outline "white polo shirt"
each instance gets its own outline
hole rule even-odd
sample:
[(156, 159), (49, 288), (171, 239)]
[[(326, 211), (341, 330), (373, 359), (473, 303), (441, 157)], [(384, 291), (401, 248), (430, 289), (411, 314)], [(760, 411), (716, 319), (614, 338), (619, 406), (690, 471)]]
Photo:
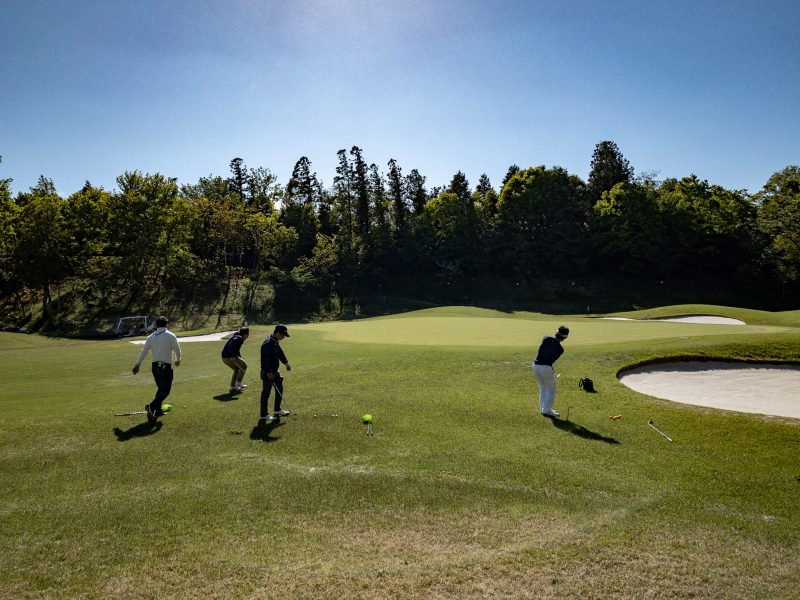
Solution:
[(176, 336), (165, 327), (159, 327), (146, 340), (138, 358), (135, 364), (140, 365), (146, 356), (148, 351), (152, 351), (152, 362), (160, 362), (172, 364), (173, 360), (173, 352), (175, 356), (175, 360), (179, 362), (181, 357), (181, 350)]

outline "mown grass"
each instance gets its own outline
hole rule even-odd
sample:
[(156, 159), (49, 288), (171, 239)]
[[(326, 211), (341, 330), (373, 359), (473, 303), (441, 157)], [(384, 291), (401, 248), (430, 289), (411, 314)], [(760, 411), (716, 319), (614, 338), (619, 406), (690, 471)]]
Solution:
[[(270, 428), (257, 427), (258, 385), (237, 396), (226, 394), (229, 372), (219, 361), (220, 342), (186, 344), (170, 400), (176, 409), (154, 428), (138, 417), (113, 417), (115, 411), (140, 410), (155, 388), (148, 373), (129, 374), (140, 348), (123, 341), (86, 342), (0, 334), (0, 553), (0, 596), (11, 598), (483, 598), (794, 598), (800, 585), (800, 479), (800, 423), (794, 420), (692, 407), (639, 395), (616, 381), (620, 368), (659, 356), (705, 356), (775, 360), (800, 360), (799, 315), (700, 307), (667, 307), (649, 316), (715, 313), (755, 323), (744, 327), (614, 321), (453, 307), (361, 321), (296, 325), (283, 345), (295, 369), (286, 375), (286, 406), (299, 413)], [(564, 321), (573, 329), (560, 369), (558, 409), (570, 418), (553, 421), (538, 416), (530, 361), (540, 338)], [(270, 329), (256, 326), (242, 352), (256, 374), (258, 345)], [(576, 387), (579, 376), (591, 376), (600, 393), (587, 395)], [(375, 435), (367, 437), (359, 418), (365, 412), (373, 413)], [(646, 426), (651, 419), (674, 438), (672, 445)]]

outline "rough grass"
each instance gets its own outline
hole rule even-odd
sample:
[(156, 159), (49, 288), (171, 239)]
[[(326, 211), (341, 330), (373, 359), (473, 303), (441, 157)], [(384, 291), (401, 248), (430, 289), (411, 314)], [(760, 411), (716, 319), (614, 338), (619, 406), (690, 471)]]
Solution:
[[(800, 518), (798, 514), (800, 433), (798, 421), (685, 406), (639, 395), (616, 381), (618, 369), (660, 355), (688, 355), (797, 360), (800, 355), (800, 322), (797, 315), (759, 313), (757, 325), (741, 327), (646, 323), (483, 311), (463, 307), (353, 322), (289, 326), (293, 336), (283, 343), (295, 369), (286, 376), (286, 405), (297, 414), (270, 428), (257, 427), (258, 385), (235, 397), (226, 393), (229, 373), (218, 358), (222, 342), (187, 344), (170, 401), (176, 409), (155, 427), (138, 417), (112, 417), (113, 412), (140, 409), (155, 389), (148, 373), (129, 374), (140, 347), (121, 341), (68, 341), (13, 334), (0, 334), (0, 554), (0, 598), (53, 598), (794, 598), (800, 583)], [(560, 366), (558, 407), (570, 420), (551, 421), (538, 415), (529, 363), (540, 337), (566, 321), (573, 330)], [(255, 327), (242, 352), (256, 373), (259, 342), (270, 329)], [(701, 306), (690, 314), (716, 313), (741, 319), (744, 311)], [(599, 394), (584, 394), (575, 384), (581, 375), (594, 378)], [(645, 425), (651, 418), (675, 439), (671, 445)], [(360, 415), (373, 413), (375, 436), (365, 437)], [(673, 306), (658, 316), (689, 314)]]

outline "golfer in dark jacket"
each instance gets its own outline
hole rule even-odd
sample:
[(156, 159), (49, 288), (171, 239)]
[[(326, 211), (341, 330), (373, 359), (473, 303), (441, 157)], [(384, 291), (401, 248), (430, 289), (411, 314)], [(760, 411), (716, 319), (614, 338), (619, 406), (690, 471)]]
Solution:
[(233, 370), (230, 386), (230, 392), (237, 392), (246, 389), (247, 385), (243, 384), (243, 378), (248, 367), (247, 364), (241, 356), (241, 348), (244, 342), (249, 336), (249, 327), (242, 327), (228, 340), (223, 348), (221, 355), (223, 363)]
[(540, 389), (539, 400), (541, 414), (548, 417), (558, 417), (560, 413), (553, 409), (556, 393), (556, 379), (553, 368), (554, 362), (563, 354), (564, 350), (561, 344), (569, 335), (569, 329), (561, 325), (554, 336), (545, 336), (539, 347), (536, 358), (533, 363), (533, 369)]
[[(269, 421), (282, 416), (288, 416), (291, 412), (281, 408), (283, 397), (283, 379), (279, 371), (280, 362), (286, 365), (287, 371), (291, 371), (291, 367), (280, 345), (280, 341), (289, 336), (286, 325), (278, 324), (272, 334), (261, 345), (261, 368), (262, 390), (260, 400), (260, 420)], [(273, 417), (269, 413), (268, 402), (273, 386), (276, 390)]]

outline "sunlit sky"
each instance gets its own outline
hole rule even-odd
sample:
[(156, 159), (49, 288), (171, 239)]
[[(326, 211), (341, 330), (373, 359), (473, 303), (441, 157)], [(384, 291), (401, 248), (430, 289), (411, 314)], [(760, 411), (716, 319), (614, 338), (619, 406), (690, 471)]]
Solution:
[(240, 0), (219, 1), (3, 0), (0, 4), (0, 178), (13, 178), (12, 192), (27, 191), (44, 174), (65, 197), (81, 188), (85, 181), (112, 191), (123, 171), (158, 172), (187, 184), (209, 175), (228, 176), (230, 159), (240, 156), (248, 168), (268, 167), (285, 186), (296, 160), (305, 155), (326, 187), (332, 184), (340, 148), (362, 147), (365, 159), (386, 173), (388, 160), (396, 159), (406, 175), (414, 167), (427, 178), (426, 187), (447, 185), (457, 170), (465, 173), (473, 188), (483, 172), (498, 188), (509, 166), (560, 166), (585, 180), (596, 143), (612, 139), (637, 172), (661, 179), (693, 175), (728, 188), (757, 192), (774, 172), (800, 162), (800, 3), (796, 0), (641, 1), (591, 0), (494, 1)]

